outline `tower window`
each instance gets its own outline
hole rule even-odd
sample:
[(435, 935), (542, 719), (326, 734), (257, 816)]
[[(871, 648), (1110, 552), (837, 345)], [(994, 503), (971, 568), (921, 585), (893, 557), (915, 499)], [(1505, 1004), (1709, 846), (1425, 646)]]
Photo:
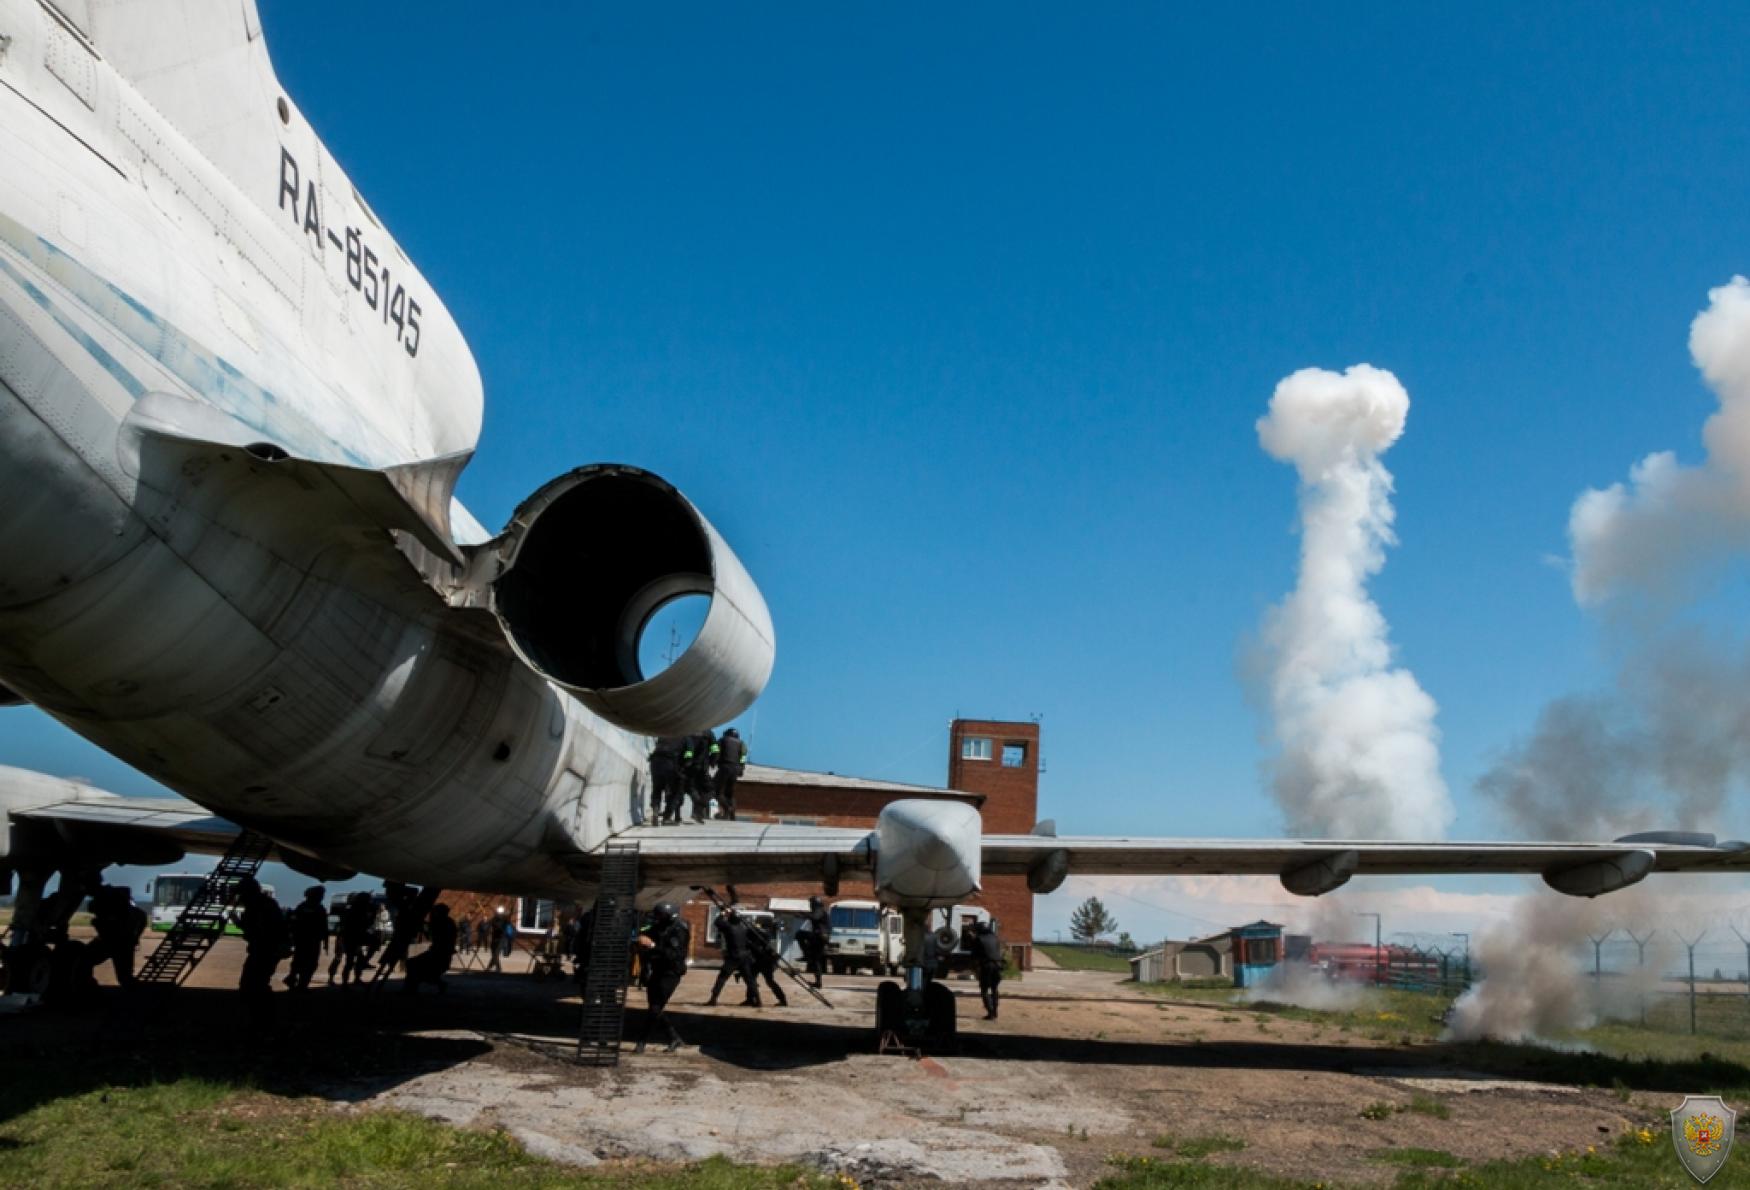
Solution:
[(962, 759), (987, 761), (991, 759), (993, 752), (991, 739), (986, 737), (963, 737), (961, 755)]
[(1027, 750), (1025, 742), (1011, 742), (1004, 744), (1002, 752), (1002, 766), (1016, 768), (1025, 767)]

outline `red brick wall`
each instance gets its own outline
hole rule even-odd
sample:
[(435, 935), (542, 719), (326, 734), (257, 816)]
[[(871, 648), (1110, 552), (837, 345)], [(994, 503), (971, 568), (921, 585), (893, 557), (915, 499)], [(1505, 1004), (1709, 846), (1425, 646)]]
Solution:
[[(1037, 723), (956, 719), (951, 725), (948, 768), (950, 788), (984, 795), (983, 818), (984, 831), (994, 834), (1028, 834), (1037, 823), (1040, 729)], [(1027, 947), (1024, 966), (1030, 967), (1030, 950), (1033, 932), (1033, 894), (1028, 890), (1025, 876), (988, 876), (977, 902), (987, 906), (997, 921), (1005, 944)], [(975, 759), (965, 756), (964, 741), (969, 738), (990, 740), (990, 759)], [(1011, 766), (1003, 764), (1005, 747), (1020, 748), (1020, 764)]]

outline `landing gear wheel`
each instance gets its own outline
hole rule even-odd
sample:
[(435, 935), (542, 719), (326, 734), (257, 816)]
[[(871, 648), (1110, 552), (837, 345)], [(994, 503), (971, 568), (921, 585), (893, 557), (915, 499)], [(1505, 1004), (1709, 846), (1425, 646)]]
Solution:
[(938, 1052), (949, 1053), (957, 1051), (956, 999), (952, 992), (943, 984), (932, 982), (927, 984), (924, 993), (924, 1003), (928, 1024), (928, 1038), (925, 1045)]
[(909, 992), (898, 983), (887, 981), (878, 986), (876, 1002), (876, 1028), (878, 1041), (886, 1038), (890, 1032), (902, 1045), (937, 1054), (954, 1053), (957, 1047), (956, 1003), (953, 993), (943, 985), (933, 982), (926, 985), (921, 994)]
[(10, 961), (6, 969), (7, 976), (6, 987), (10, 994), (42, 996), (50, 990), (54, 971), (54, 954), (49, 948), (42, 946), (24, 946), (18, 948), (9, 956)]
[(904, 990), (897, 982), (888, 981), (880, 984), (877, 990), (876, 1005), (876, 1033), (878, 1044), (890, 1030), (904, 1038), (903, 1008)]

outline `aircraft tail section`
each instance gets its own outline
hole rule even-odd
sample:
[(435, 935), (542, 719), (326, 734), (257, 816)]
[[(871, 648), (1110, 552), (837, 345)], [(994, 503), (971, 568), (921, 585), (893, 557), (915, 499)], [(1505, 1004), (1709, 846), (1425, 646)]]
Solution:
[[(186, 227), (210, 226), (230, 238), (241, 261), (258, 266), (281, 311), (302, 324), (295, 332), (322, 362), (322, 372), (356, 408), (363, 401), (394, 450), (378, 454), (411, 459), (470, 451), (478, 441), (484, 399), (475, 362), (444, 304), (359, 192), (280, 82), (271, 60), (255, 0), (40, 0), (50, 29), (44, 41), (47, 73), (73, 91), (108, 129), (122, 163), (138, 165), (145, 192)], [(121, 96), (112, 117), (103, 87), (76, 85), (63, 57), (100, 74), (106, 67), (132, 95)], [(247, 310), (272, 298), (238, 292), (232, 302)], [(236, 216), (244, 204), (254, 208), (246, 219)]]
[(265, 49), (256, 0), (54, 0), (46, 5), (96, 48), (103, 58), (215, 165), (246, 188), (261, 143), (274, 143), (279, 133), (276, 103), (281, 91)]

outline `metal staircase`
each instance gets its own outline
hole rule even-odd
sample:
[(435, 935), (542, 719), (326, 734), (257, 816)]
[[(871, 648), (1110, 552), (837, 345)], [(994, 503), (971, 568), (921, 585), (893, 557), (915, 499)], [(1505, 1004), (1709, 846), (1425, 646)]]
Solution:
[(257, 873), (273, 847), (272, 839), (246, 830), (242, 831), (139, 971), (137, 979), (140, 984), (175, 987), (184, 981), (224, 932), (226, 910), (235, 897), (238, 882)]
[(620, 1058), (629, 969), (631, 941), (638, 925), (635, 898), (637, 892), (639, 844), (608, 843), (604, 851), (585, 981), (577, 1061), (586, 1065), (617, 1066)]

